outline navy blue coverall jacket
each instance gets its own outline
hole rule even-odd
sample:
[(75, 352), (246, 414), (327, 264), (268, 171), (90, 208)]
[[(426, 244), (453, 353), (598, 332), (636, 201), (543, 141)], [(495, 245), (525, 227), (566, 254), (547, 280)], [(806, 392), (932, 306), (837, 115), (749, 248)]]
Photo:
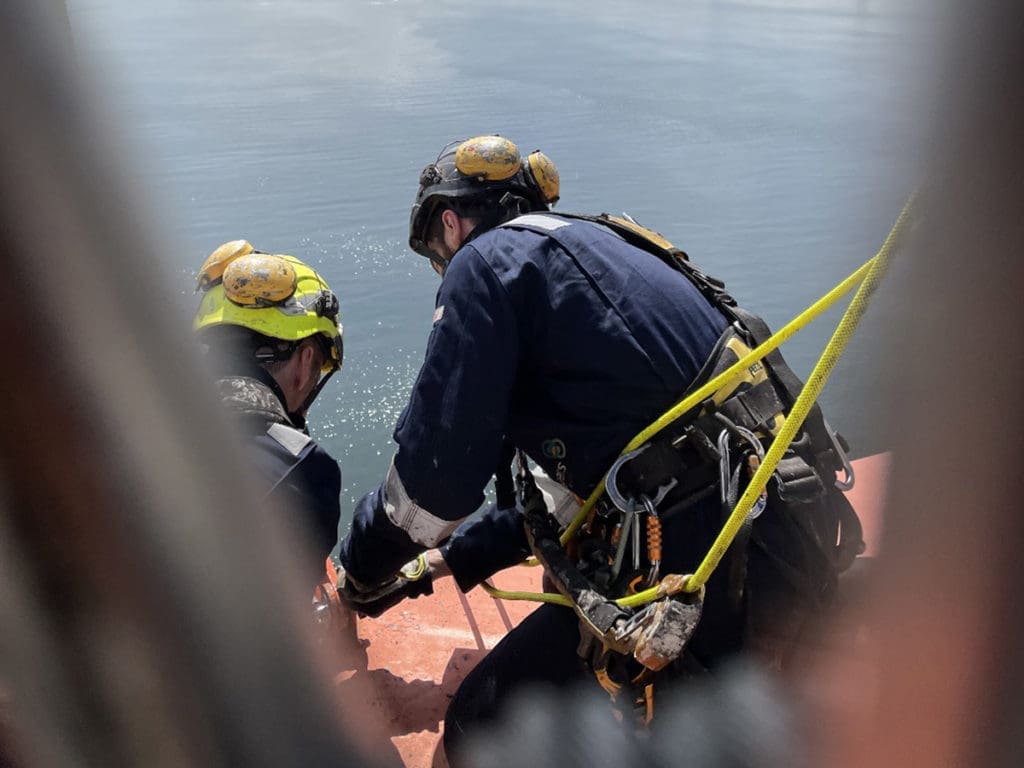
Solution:
[[(680, 273), (600, 225), (546, 213), (526, 215), (478, 236), (455, 253), (438, 291), (433, 326), (422, 368), (394, 434), (398, 448), (384, 483), (360, 501), (341, 551), (342, 564), (355, 580), (370, 585), (385, 580), (424, 549), (442, 544), (481, 503), (506, 436), (554, 478), (581, 497), (587, 496), (628, 441), (680, 398), (695, 379), (728, 322)], [(514, 510), (494, 510), (458, 531), (444, 555), (463, 590), (524, 556), (522, 523)]]
[(311, 593), (324, 577), (326, 560), (337, 541), (340, 513), (341, 471), (337, 462), (302, 429), (298, 428), (288, 416), (271, 378), (266, 372), (254, 367), (243, 375), (228, 375), (216, 382), (222, 404), (234, 420), (244, 443), (252, 479), (261, 496), (275, 504), (275, 509), (286, 515), (284, 522), (304, 547), (303, 574)]

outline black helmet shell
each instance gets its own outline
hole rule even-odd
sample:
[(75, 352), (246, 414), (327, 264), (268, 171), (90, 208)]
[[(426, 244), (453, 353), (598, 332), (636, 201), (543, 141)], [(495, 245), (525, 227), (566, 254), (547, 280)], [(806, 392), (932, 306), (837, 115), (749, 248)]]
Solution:
[[(482, 197), (500, 192), (510, 191), (527, 199), (534, 210), (547, 210), (551, 201), (531, 170), (524, 163), (516, 145), (506, 138), (496, 135), (487, 135), (450, 143), (443, 148), (434, 163), (425, 167), (420, 175), (418, 192), (411, 210), (409, 244), (413, 251), (434, 260), (434, 256), (427, 245), (427, 229), (437, 207), (447, 199), (457, 198), (468, 199)], [(557, 172), (549, 159), (549, 167), (555, 174), (556, 183), (555, 198), (557, 200)]]

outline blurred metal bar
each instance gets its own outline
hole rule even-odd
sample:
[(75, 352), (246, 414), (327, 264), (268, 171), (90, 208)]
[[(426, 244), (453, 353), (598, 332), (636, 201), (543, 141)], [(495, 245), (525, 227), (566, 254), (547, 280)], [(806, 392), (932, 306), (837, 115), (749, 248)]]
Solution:
[[(1006, 0), (985, 0), (968, 4), (923, 5), (922, 24), (945, 14), (942, 45), (932, 52), (934, 109), (920, 120), (931, 120), (925, 184), (915, 204), (916, 225), (899, 256), (910, 267), (883, 289), (902, 306), (890, 333), (915, 353), (885, 356), (878, 373), (885, 386), (876, 407), (886, 414), (894, 453), (881, 552), (841, 620), (819, 639), (813, 663), (796, 671), (787, 688), (766, 687), (759, 674), (732, 673), (711, 690), (697, 685), (659, 713), (669, 727), (635, 744), (603, 725), (597, 702), (542, 697), (519, 710), (519, 718), (473, 753), (478, 766), (546, 765), (544, 754), (556, 754), (561, 768), (594, 764), (724, 766), (1019, 766), (1024, 749), (1024, 626), (1017, 593), (1024, 528), (1021, 459), (1024, 454), (1024, 354), (1020, 335), (1024, 326), (1024, 145), (1024, 5)], [(527, 747), (512, 757), (516, 743)]]
[(1021, 396), (1024, 368), (1020, 334), (1024, 326), (1024, 223), (1020, 194), (1024, 183), (1024, 8), (1018, 2), (992, 1), (951, 5), (940, 55), (934, 56), (934, 102), (927, 189), (920, 199), (919, 224), (909, 246), (910, 270), (905, 284), (888, 287), (905, 303), (899, 326), (890, 330), (912, 341), (913, 357), (889, 358), (881, 380), (888, 382), (894, 458), (882, 551), (872, 591), (850, 622), (873, 627), (871, 654), (822, 670), (817, 687), (828, 690), (833, 708), (825, 757), (815, 763), (840, 766), (891, 765), (909, 766), (1019, 765), (1024, 751), (1024, 625), (1017, 603), (1024, 521), (1021, 509), (1024, 408)]
[(91, 108), (88, 88), (69, 59), (64, 18), (54, 4), (11, 0), (0, 4), (0, 71), (4, 72), (0, 118), (0, 325), (5, 346), (0, 382), (6, 406), (0, 444), (0, 709), (11, 722), (1, 740), (25, 766), (262, 766), (366, 764), (337, 724), (344, 719), (360, 733), (374, 728), (355, 701), (339, 710), (306, 631), (309, 603), (292, 571), (295, 546), (248, 490), (229, 435), (194, 365), (188, 329), (167, 294), (169, 281), (161, 279), (157, 248), (138, 194), (119, 177), (117, 148), (107, 146)]

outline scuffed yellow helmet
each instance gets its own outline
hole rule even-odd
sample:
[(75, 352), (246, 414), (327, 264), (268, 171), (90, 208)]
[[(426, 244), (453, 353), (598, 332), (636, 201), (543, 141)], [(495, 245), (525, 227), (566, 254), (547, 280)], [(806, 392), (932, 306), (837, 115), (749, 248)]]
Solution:
[(233, 240), (219, 246), (207, 257), (199, 271), (196, 290), (206, 290), (221, 280), (224, 272), (229, 263), (240, 256), (255, 252), (253, 247), (247, 240)]
[(330, 354), (322, 369), (325, 374), (340, 368), (343, 360), (343, 329), (339, 317), (339, 302), (325, 281), (312, 269), (293, 256), (261, 253), (243, 239), (220, 245), (207, 259), (200, 271), (197, 284), (204, 294), (193, 320), (193, 331), (199, 332), (212, 327), (227, 325), (243, 327), (267, 337), (294, 342), (319, 334), (325, 337)]
[(557, 168), (552, 160), (540, 150), (534, 150), (528, 157), (525, 167), (534, 184), (540, 189), (544, 201), (553, 206), (560, 198), (560, 178)]

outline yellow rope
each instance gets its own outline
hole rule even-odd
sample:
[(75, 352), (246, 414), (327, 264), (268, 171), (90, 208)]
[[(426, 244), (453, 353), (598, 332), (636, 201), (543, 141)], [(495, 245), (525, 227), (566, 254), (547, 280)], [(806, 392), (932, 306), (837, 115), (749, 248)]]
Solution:
[[(780, 460), (791, 443), (853, 334), (880, 282), (888, 270), (892, 254), (909, 220), (913, 195), (904, 207), (877, 254), (825, 295), (764, 342), (720, 374), (686, 397), (633, 438), (621, 452), (626, 453), (637, 448), (685, 413), (698, 405), (756, 361), (761, 360), (831, 307), (859, 283), (859, 288), (757, 471), (699, 567), (687, 580), (684, 591), (696, 592), (704, 585), (734, 539), (748, 513), (761, 494)], [(571, 606), (571, 600), (559, 594), (501, 591), (486, 583), (483, 588), (494, 597), (513, 600), (533, 600)], [(559, 540), (563, 545), (571, 539), (605, 490), (603, 477)], [(659, 598), (664, 593), (656, 586), (636, 594), (614, 601), (621, 606), (630, 608)]]
[[(634, 450), (677, 419), (704, 401), (755, 362), (765, 357), (830, 308), (847, 293), (864, 280), (875, 261), (875, 256), (772, 336), (724, 371), (686, 397), (633, 438), (621, 452), (625, 453)], [(585, 520), (591, 509), (605, 491), (605, 479), (603, 477), (582, 506), (580, 511), (559, 539), (563, 545), (571, 539)]]
[(687, 582), (684, 591), (695, 592), (706, 583), (714, 569), (718, 565), (771, 476), (817, 398), (864, 314), (870, 301), (889, 267), (893, 251), (909, 220), (913, 196), (906, 204), (878, 253), (871, 261), (871, 267), (846, 311), (788, 415), (744, 493), (714, 542), (704, 560)]
[(498, 589), (488, 582), (484, 581), (481, 586), (491, 597), (509, 600), (530, 600), (543, 603), (548, 603), (566, 606), (567, 607), (573, 607), (573, 601), (569, 598), (561, 594), (555, 593), (538, 593), (526, 591), (507, 591)]

